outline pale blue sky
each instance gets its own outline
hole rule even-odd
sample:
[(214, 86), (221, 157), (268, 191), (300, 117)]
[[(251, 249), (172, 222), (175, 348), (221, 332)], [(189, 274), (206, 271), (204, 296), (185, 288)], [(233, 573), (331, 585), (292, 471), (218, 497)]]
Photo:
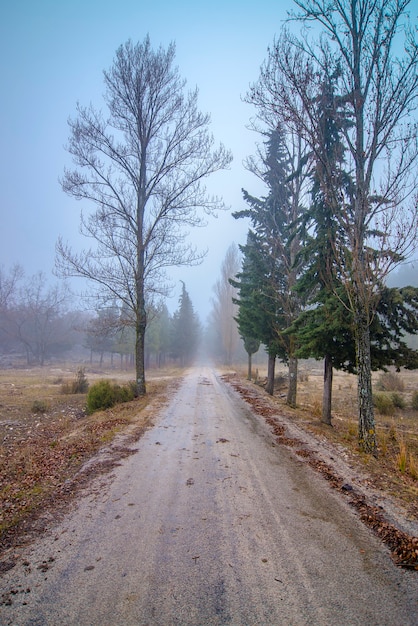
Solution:
[[(67, 118), (75, 113), (75, 103), (102, 105), (102, 72), (111, 65), (116, 49), (129, 38), (136, 42), (149, 33), (153, 47), (176, 41), (176, 61), (181, 74), (191, 87), (198, 85), (200, 109), (212, 115), (212, 131), (217, 141), (221, 141), (233, 152), (234, 160), (231, 170), (215, 176), (208, 184), (209, 191), (223, 196), (226, 203), (234, 209), (242, 207), (241, 186), (254, 193), (258, 183), (242, 166), (243, 158), (254, 152), (257, 136), (245, 128), (254, 110), (240, 100), (250, 83), (256, 80), (267, 50), (293, 3), (268, 0), (213, 0), (209, 1), (131, 0), (2, 0), (0, 8), (0, 197), (1, 222), (0, 237), (0, 266), (7, 268), (16, 262), (21, 263), (29, 275), (41, 269), (49, 274), (53, 268), (56, 242), (59, 235), (81, 246), (78, 232), (80, 205), (62, 192), (58, 180), (70, 158), (64, 149), (68, 135)], [(204, 319), (210, 307), (211, 289), (218, 277), (220, 265), (231, 242), (241, 243), (245, 240), (246, 225), (234, 220), (229, 213), (211, 221), (205, 231), (195, 231), (191, 237), (201, 246), (209, 246), (209, 255), (202, 266), (183, 270), (174, 277), (184, 279), (194, 305)], [(180, 285), (169, 308), (176, 308)]]

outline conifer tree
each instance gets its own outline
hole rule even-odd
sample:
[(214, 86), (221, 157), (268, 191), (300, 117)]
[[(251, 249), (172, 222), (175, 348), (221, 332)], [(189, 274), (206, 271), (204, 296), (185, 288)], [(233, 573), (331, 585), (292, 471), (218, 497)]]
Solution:
[(183, 281), (182, 281), (182, 291), (179, 300), (179, 306), (172, 319), (171, 334), (171, 350), (172, 356), (180, 361), (181, 366), (190, 365), (195, 357), (197, 353), (200, 335), (200, 324), (199, 319), (193, 308), (192, 302)]
[(252, 252), (256, 252), (259, 256), (257, 269), (263, 277), (258, 288), (263, 304), (263, 315), (268, 311), (268, 322), (265, 327), (272, 331), (268, 343), (259, 335), (251, 335), (265, 344), (269, 355), (268, 391), (273, 394), (274, 364), (275, 356), (280, 356), (289, 366), (289, 384), (287, 398), (287, 403), (293, 407), (296, 403), (297, 379), (297, 362), (295, 337), (284, 332), (298, 316), (301, 306), (300, 297), (294, 290), (301, 263), (300, 249), (301, 245), (297, 224), (305, 209), (302, 203), (307, 175), (308, 156), (303, 143), (295, 133), (286, 133), (282, 125), (278, 123), (275, 129), (268, 132), (265, 144), (265, 154), (260, 154), (261, 164), (256, 166), (253, 159), (250, 167), (267, 185), (268, 195), (259, 199), (244, 191), (244, 198), (249, 207), (234, 214), (236, 218), (247, 217), (251, 220), (254, 232), (253, 242), (255, 246)]

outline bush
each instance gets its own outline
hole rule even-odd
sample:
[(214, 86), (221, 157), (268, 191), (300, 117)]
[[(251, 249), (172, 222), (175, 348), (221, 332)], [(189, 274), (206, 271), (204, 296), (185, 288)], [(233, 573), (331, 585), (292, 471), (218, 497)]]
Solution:
[(379, 390), (384, 391), (404, 391), (405, 386), (403, 381), (401, 377), (397, 374), (393, 372), (383, 372), (380, 376), (376, 386)]
[(396, 392), (391, 392), (390, 397), (395, 407), (400, 409), (404, 409), (406, 405), (405, 399), (403, 397), (400, 393)]
[(85, 374), (85, 367), (79, 367), (76, 373), (75, 379), (73, 383), (73, 393), (77, 394), (78, 393), (87, 393), (89, 385), (87, 378)]
[(35, 400), (32, 404), (31, 409), (32, 413), (37, 414), (43, 414), (47, 412), (49, 408), (49, 406), (47, 402), (43, 400)]
[(122, 386), (103, 380), (92, 385), (89, 390), (87, 396), (87, 412), (90, 414), (96, 411), (110, 408), (116, 404), (130, 401), (134, 399), (135, 395), (134, 386), (130, 384)]
[(418, 410), (418, 391), (415, 391), (414, 393), (413, 391), (411, 405), (414, 410)]
[(384, 393), (378, 393), (373, 395), (373, 402), (374, 406), (378, 409), (379, 413), (383, 415), (393, 415), (395, 407), (391, 397)]
[(61, 393), (66, 394), (80, 394), (88, 392), (89, 384), (87, 378), (85, 374), (85, 368), (81, 367), (76, 371), (75, 380), (70, 383), (68, 382), (63, 383), (61, 387)]

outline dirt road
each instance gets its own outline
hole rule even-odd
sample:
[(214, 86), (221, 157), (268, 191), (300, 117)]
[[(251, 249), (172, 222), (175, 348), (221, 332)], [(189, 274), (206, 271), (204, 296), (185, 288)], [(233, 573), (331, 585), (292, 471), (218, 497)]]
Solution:
[(191, 370), (154, 425), (136, 444), (137, 452), (123, 461), (110, 477), (97, 479), (90, 494), (82, 499), (61, 524), (22, 557), (19, 564), (0, 580), (3, 602), (0, 608), (0, 624), (27, 625), (125, 625), (298, 625), (418, 625), (418, 576), (395, 567), (385, 549), (323, 480), (283, 447), (275, 447), (269, 429), (210, 369)]

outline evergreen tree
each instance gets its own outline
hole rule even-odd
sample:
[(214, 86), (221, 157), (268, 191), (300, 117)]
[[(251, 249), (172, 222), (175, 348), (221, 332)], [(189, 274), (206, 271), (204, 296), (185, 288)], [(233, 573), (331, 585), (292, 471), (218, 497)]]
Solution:
[(305, 215), (302, 223), (305, 239), (303, 254), (306, 263), (304, 271), (298, 282), (297, 291), (305, 296), (309, 304), (309, 309), (302, 314), (302, 324), (297, 325), (299, 329), (298, 338), (303, 343), (298, 352), (299, 356), (311, 356), (324, 358), (324, 381), (322, 411), (322, 421), (331, 425), (331, 412), (333, 367), (342, 368), (346, 362), (347, 347), (351, 350), (352, 338), (352, 330), (347, 323), (348, 305), (344, 291), (341, 287), (341, 278), (336, 248), (344, 248), (344, 239), (340, 224), (341, 220), (342, 202), (350, 202), (352, 194), (352, 182), (344, 167), (345, 154), (340, 135), (347, 123), (334, 94), (334, 84), (339, 74), (338, 65), (332, 73), (325, 66), (319, 93), (312, 106), (313, 112), (317, 119), (317, 148), (313, 156), (314, 166), (312, 175), (311, 204)]
[(265, 345), (268, 356), (268, 374), (266, 391), (272, 395), (274, 391), (274, 382), (275, 360), (279, 355), (283, 360), (287, 357), (282, 344), (278, 339), (278, 324), (281, 317), (280, 312), (277, 307), (277, 302), (274, 285), (274, 263), (268, 253), (267, 247), (259, 236), (255, 232), (250, 230), (247, 236), (247, 242), (245, 246), (240, 246), (243, 256), (242, 270), (231, 283), (236, 287), (238, 295), (236, 302), (239, 307), (236, 319), (238, 324), (239, 333), (242, 338), (252, 337)]
[(171, 354), (175, 359), (179, 359), (181, 366), (185, 366), (190, 364), (196, 356), (200, 337), (200, 324), (198, 316), (194, 311), (190, 297), (185, 287), (185, 283), (182, 281), (182, 292), (179, 299), (179, 306), (172, 319), (171, 332)]
[[(267, 133), (268, 138), (265, 144), (265, 155), (261, 155), (261, 171), (253, 168), (267, 185), (268, 193), (267, 197), (257, 198), (244, 191), (244, 199), (250, 207), (234, 214), (236, 218), (247, 217), (251, 220), (254, 233), (252, 247), (247, 252), (258, 257), (256, 262), (253, 258), (253, 270), (258, 274), (259, 284), (257, 288), (259, 294), (261, 311), (255, 315), (268, 316), (263, 325), (267, 332), (260, 327), (259, 334), (249, 334), (265, 343), (269, 356), (268, 391), (273, 394), (275, 357), (278, 356), (289, 365), (289, 382), (287, 403), (293, 407), (296, 403), (297, 377), (297, 362), (295, 337), (284, 332), (299, 314), (301, 306), (300, 297), (294, 290), (301, 263), (300, 249), (301, 243), (297, 224), (304, 211), (302, 201), (306, 176), (307, 155), (302, 142), (295, 134), (285, 133), (281, 124)], [(262, 338), (260, 334), (268, 334), (268, 341)]]

